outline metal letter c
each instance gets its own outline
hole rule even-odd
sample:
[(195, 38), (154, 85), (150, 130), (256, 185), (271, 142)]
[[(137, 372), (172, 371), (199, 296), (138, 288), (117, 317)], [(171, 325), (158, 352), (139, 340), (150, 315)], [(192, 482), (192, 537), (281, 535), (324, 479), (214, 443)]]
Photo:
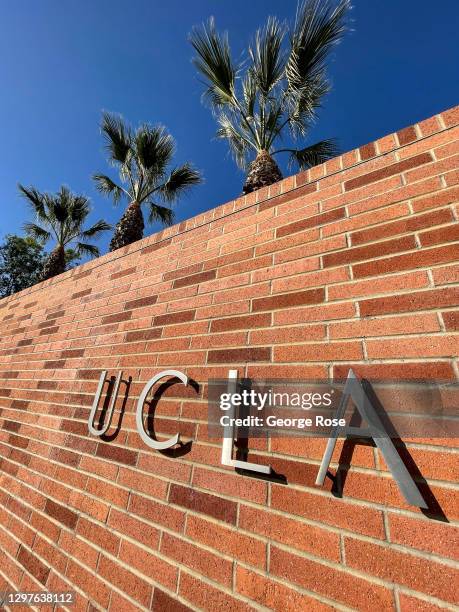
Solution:
[(179, 440), (179, 433), (167, 440), (160, 442), (151, 438), (146, 431), (143, 420), (143, 407), (147, 396), (152, 387), (162, 378), (166, 376), (170, 376), (178, 378), (186, 387), (188, 383), (188, 377), (184, 374), (178, 371), (172, 370), (165, 370), (156, 375), (147, 382), (138, 400), (136, 414), (136, 425), (140, 436), (144, 443), (150, 447), (157, 450), (162, 450), (170, 448), (177, 444)]

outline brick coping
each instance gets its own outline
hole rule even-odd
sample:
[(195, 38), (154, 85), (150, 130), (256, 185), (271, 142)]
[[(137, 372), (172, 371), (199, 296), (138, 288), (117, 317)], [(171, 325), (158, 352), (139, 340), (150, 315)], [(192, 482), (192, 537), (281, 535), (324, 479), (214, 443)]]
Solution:
[(395, 132), (386, 135), (302, 172), (286, 177), (278, 182), (210, 209), (150, 235), (132, 244), (113, 252), (109, 252), (50, 279), (43, 281), (0, 300), (2, 306), (21, 297), (41, 290), (46, 287), (57, 284), (75, 276), (84, 275), (97, 268), (137, 252), (172, 239), (196, 229), (228, 217), (236, 213), (269, 201), (283, 195), (292, 194), (296, 191), (309, 185), (319, 184), (321, 180), (333, 176), (351, 168), (359, 167), (371, 160), (384, 157), (389, 154), (426, 139), (435, 134), (448, 131), (459, 124), (459, 104)]

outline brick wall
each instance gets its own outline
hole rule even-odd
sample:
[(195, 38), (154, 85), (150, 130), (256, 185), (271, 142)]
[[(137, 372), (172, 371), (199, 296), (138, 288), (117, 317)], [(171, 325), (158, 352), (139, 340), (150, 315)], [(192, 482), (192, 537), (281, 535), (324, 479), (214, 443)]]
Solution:
[[(431, 508), (425, 514), (406, 504), (375, 448), (338, 444), (332, 466), (351, 461), (342, 498), (333, 495), (331, 479), (322, 489), (313, 485), (326, 440), (251, 440), (252, 455), (287, 476), (288, 485), (246, 477), (220, 465), (221, 442), (206, 434), (206, 383), (209, 377), (226, 377), (230, 367), (253, 377), (320, 377), (345, 375), (350, 366), (364, 376), (458, 378), (459, 108), (455, 108), (271, 186), (202, 214), (0, 302), (1, 347), (0, 354), (0, 588), (65, 590), (76, 589), (78, 610), (188, 610), (313, 609), (436, 610), (453, 605), (458, 576), (458, 466), (452, 440), (407, 440), (404, 454), (419, 471), (418, 483)], [(177, 384), (167, 389), (157, 407), (155, 425), (159, 432), (180, 433), (189, 446), (175, 456), (146, 448), (135, 429), (134, 404), (144, 384), (152, 375), (169, 366), (179, 368), (199, 383), (198, 389)], [(133, 379), (123, 408), (123, 386), (108, 440), (90, 437), (86, 423), (101, 369)]]

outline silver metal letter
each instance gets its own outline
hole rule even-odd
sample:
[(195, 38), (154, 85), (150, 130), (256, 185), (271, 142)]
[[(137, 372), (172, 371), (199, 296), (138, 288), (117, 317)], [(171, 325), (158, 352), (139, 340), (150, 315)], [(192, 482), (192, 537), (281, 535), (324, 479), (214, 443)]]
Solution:
[(143, 418), (143, 407), (147, 396), (152, 387), (162, 378), (168, 376), (176, 377), (186, 386), (188, 383), (188, 377), (184, 374), (175, 370), (165, 370), (156, 375), (147, 382), (138, 400), (136, 412), (136, 425), (140, 436), (144, 443), (150, 447), (157, 450), (164, 450), (172, 447), (179, 442), (179, 433), (167, 440), (160, 442), (151, 438), (145, 429)]
[[(407, 503), (411, 505), (426, 509), (428, 507), (425, 501), (397, 451), (388, 433), (384, 435), (371, 436), (383, 455), (384, 459)], [(360, 382), (356, 377), (354, 373), (350, 368), (339, 406), (336, 413), (335, 418), (340, 419), (344, 417), (349, 398), (351, 398), (363, 419), (370, 425), (369, 431), (385, 432), (385, 429)], [(317, 485), (323, 485), (336, 443), (340, 429), (351, 434), (358, 434), (359, 428), (352, 427), (344, 428), (335, 427), (331, 432), (315, 483)]]
[(95, 436), (102, 436), (109, 429), (113, 415), (122, 375), (122, 371), (119, 372), (114, 386), (106, 420), (101, 429), (96, 429), (94, 426), (94, 421), (104, 384), (106, 380), (107, 370), (103, 370), (100, 377), (92, 408), (88, 420), (88, 428), (90, 433)]
[[(224, 427), (224, 433), (222, 447), (221, 463), (224, 465), (249, 471), (252, 471), (264, 474), (271, 474), (271, 466), (263, 465), (232, 459), (234, 440), (234, 425), (229, 425)], [(232, 396), (236, 391), (237, 386), (238, 370), (230, 370), (228, 376), (228, 392)], [(231, 399), (231, 406), (227, 414), (229, 420), (235, 418), (235, 408)]]

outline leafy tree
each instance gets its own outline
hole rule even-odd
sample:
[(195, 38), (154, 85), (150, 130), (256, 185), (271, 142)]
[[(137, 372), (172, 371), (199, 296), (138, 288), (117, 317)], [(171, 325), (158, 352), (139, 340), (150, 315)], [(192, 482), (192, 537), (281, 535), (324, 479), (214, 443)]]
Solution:
[(73, 194), (63, 185), (56, 194), (41, 193), (36, 188), (19, 185), (19, 190), (25, 198), (36, 218), (36, 222), (29, 222), (24, 225), (26, 233), (43, 244), (54, 238), (56, 245), (48, 257), (43, 268), (42, 279), (50, 278), (65, 271), (69, 258), (69, 252), (66, 256), (66, 249), (72, 246), (76, 256), (80, 257), (85, 255), (92, 257), (99, 256), (99, 248), (86, 241), (97, 237), (103, 232), (112, 228), (105, 220), (100, 220), (87, 229), (83, 228), (91, 210), (87, 197)]
[(188, 162), (171, 170), (168, 169), (175, 150), (174, 140), (163, 127), (144, 124), (134, 131), (120, 117), (104, 112), (102, 119), (101, 130), (106, 142), (109, 162), (119, 169), (120, 185), (116, 183), (107, 175), (97, 174), (93, 176), (97, 188), (102, 194), (111, 196), (116, 204), (123, 197), (128, 198), (129, 204), (117, 225), (109, 247), (112, 251), (143, 238), (144, 222), (141, 208), (143, 204), (148, 206), (150, 222), (159, 221), (169, 226), (173, 220), (173, 212), (169, 206), (184, 192), (201, 181), (200, 173)]
[(287, 133), (292, 142), (304, 139), (315, 120), (323, 98), (331, 90), (326, 74), (326, 60), (331, 50), (342, 38), (347, 28), (346, 19), (350, 5), (349, 0), (342, 0), (336, 5), (327, 0), (307, 0), (298, 7), (295, 23), (291, 28), (270, 16), (264, 27), (258, 30), (244, 60), (236, 63), (232, 58), (227, 33), (218, 34), (212, 17), (205, 26), (193, 30), (190, 40), (196, 53), (194, 64), (204, 79), (206, 87), (204, 97), (211, 106), (219, 125), (217, 137), (227, 140), (231, 151), (238, 165), (248, 173), (242, 192), (247, 193), (280, 180), (282, 175), (272, 155), (290, 153), (290, 164), (296, 164), (302, 169), (316, 165), (337, 154), (337, 147), (334, 140), (325, 140), (300, 148), (277, 145)]
[(24, 238), (16, 235), (6, 235), (4, 243), (0, 247), (0, 297), (5, 297), (35, 284), (39, 282), (43, 265), (46, 257), (44, 251), (43, 246), (33, 238), (29, 237)]

